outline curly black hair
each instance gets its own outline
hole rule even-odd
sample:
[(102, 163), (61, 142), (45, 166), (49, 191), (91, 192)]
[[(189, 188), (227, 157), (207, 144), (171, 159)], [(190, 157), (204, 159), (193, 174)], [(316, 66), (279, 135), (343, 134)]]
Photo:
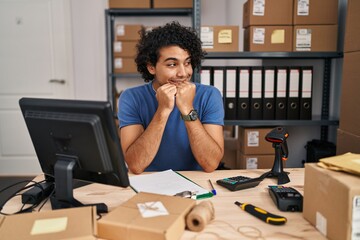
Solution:
[(173, 21), (162, 26), (157, 27), (147, 32), (144, 27), (140, 32), (140, 39), (137, 45), (137, 55), (135, 59), (138, 71), (142, 76), (145, 82), (148, 82), (154, 79), (154, 75), (148, 72), (147, 67), (148, 64), (155, 66), (159, 58), (159, 51), (162, 47), (171, 46), (178, 46), (189, 53), (191, 60), (192, 67), (195, 71), (195, 68), (199, 69), (205, 53), (202, 49), (200, 40), (196, 32), (193, 28), (180, 25), (177, 21)]

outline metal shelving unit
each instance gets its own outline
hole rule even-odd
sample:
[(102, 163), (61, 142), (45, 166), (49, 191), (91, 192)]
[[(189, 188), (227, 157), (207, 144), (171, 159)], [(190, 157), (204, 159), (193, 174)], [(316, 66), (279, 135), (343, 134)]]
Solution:
[(115, 19), (121, 17), (132, 17), (136, 16), (147, 17), (184, 16), (192, 17), (192, 26), (200, 32), (200, 0), (193, 0), (193, 8), (177, 9), (155, 9), (151, 8), (147, 9), (106, 9), (105, 12), (106, 36), (106, 52), (107, 56), (106, 61), (107, 71), (106, 75), (107, 83), (107, 100), (111, 103), (113, 107), (116, 100), (114, 92), (116, 88), (115, 89), (115, 84), (116, 78), (127, 77), (139, 77), (139, 74), (114, 74), (113, 67), (113, 42), (115, 38), (114, 33), (114, 27)]

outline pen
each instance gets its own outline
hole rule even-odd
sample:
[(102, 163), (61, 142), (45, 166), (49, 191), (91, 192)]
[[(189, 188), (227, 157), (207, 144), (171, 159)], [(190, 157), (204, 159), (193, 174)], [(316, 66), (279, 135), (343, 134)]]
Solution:
[(284, 217), (273, 214), (266, 211), (262, 209), (257, 207), (250, 204), (245, 203), (241, 203), (237, 201), (234, 204), (240, 207), (243, 210), (260, 219), (267, 223), (275, 225), (281, 225), (286, 223), (287, 219)]
[(216, 191), (210, 179), (209, 178), (209, 182), (211, 186), (212, 191), (211, 189), (211, 192), (215, 195), (216, 195)]

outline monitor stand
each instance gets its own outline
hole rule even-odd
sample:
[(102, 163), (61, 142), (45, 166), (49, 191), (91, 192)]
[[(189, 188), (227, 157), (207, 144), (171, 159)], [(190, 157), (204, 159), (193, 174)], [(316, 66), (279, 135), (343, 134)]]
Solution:
[(62, 155), (63, 156), (57, 156), (57, 160), (54, 167), (54, 171), (55, 191), (54, 195), (52, 195), (50, 199), (51, 201), (52, 209), (57, 209), (78, 207), (89, 206), (96, 206), (97, 214), (103, 213), (107, 213), (108, 211), (107, 205), (103, 203), (89, 204), (84, 204), (80, 202), (73, 197), (73, 170), (77, 162), (77, 157), (70, 156), (66, 156)]

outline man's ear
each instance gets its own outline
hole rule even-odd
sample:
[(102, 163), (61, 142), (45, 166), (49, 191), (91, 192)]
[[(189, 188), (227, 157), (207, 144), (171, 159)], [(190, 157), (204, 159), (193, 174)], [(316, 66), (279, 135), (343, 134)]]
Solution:
[(155, 67), (153, 65), (149, 64), (147, 64), (147, 68), (150, 74), (155, 75)]

